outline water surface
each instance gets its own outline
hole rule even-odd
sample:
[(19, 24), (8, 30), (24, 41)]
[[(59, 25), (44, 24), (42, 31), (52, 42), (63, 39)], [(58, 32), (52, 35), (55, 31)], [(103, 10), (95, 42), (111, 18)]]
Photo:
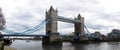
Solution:
[(80, 44), (76, 43), (78, 44), (72, 44), (68, 42), (64, 42), (62, 46), (56, 45), (50, 45), (42, 46), (42, 42), (40, 41), (33, 41), (19, 40), (15, 40), (10, 46), (10, 47), (15, 48), (18, 50), (119, 50), (120, 48), (120, 42), (101, 42), (87, 43), (78, 43)]

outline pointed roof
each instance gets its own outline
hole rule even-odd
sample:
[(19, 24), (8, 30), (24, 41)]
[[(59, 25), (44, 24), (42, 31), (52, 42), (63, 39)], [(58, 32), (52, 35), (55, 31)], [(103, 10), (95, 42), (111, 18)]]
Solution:
[(53, 11), (54, 9), (52, 5), (49, 10), (49, 11)]
[(0, 7), (0, 13), (2, 11)]
[(81, 15), (79, 13), (77, 17), (79, 19), (81, 19)]
[(1, 7), (0, 9), (0, 17), (3, 17)]

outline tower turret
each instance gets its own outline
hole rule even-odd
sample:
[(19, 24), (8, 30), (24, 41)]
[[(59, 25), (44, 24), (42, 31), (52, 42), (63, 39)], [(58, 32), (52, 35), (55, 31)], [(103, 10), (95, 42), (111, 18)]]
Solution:
[[(47, 37), (43, 37), (42, 42), (42, 44), (54, 44), (57, 43), (55, 44), (59, 43), (57, 44), (62, 44), (61, 36), (59, 35), (58, 30), (58, 26), (57, 28), (58, 22), (57, 23), (58, 19), (58, 15), (57, 10), (56, 10), (51, 6), (49, 10), (47, 11), (46, 12), (46, 21), (48, 21), (48, 23), (46, 23), (46, 35), (50, 35)], [(55, 43), (53, 43), (54, 41)]]
[(74, 19), (80, 21), (80, 23), (76, 23), (74, 24), (75, 28), (74, 31), (75, 29), (75, 34), (76, 36), (80, 36), (82, 39), (82, 36), (81, 36), (84, 32), (84, 17), (80, 17), (82, 16), (79, 14), (78, 14), (77, 18)]
[(79, 14), (78, 13), (77, 19), (81, 19), (81, 15)]
[(5, 23), (6, 23), (3, 15), (2, 12), (1, 7), (0, 10), (0, 30), (4, 29), (5, 25)]
[(57, 24), (58, 15), (57, 10), (56, 10), (51, 6), (49, 10), (47, 11), (46, 12), (46, 20), (50, 20), (49, 23), (46, 24), (46, 34), (55, 33), (57, 33), (57, 26), (58, 22)]

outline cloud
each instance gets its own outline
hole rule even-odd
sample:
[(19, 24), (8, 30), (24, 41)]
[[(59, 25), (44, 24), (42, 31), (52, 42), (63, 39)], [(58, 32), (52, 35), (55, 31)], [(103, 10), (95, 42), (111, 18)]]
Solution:
[(33, 18), (32, 14), (29, 12), (23, 12), (19, 13), (20, 12), (16, 13), (12, 16), (15, 16), (17, 20), (18, 19), (25, 20), (30, 20), (28, 19)]
[(96, 30), (98, 30), (110, 28), (110, 26), (98, 25), (89, 25), (88, 28)]
[(119, 15), (120, 17), (120, 12), (116, 12), (114, 13), (110, 13), (105, 16), (107, 17), (104, 16), (105, 19), (106, 17), (109, 21), (115, 21), (120, 22), (119, 18), (120, 19)]
[[(108, 32), (114, 28), (120, 28), (119, 26), (120, 26), (119, 8), (117, 8), (118, 6), (117, 7), (112, 4), (111, 6), (111, 4), (112, 0), (110, 0), (110, 3), (109, 0), (105, 0), (104, 2), (99, 0), (62, 0), (64, 1), (58, 0), (8, 0), (10, 1), (6, 0), (0, 0), (1, 1), (3, 2), (0, 2), (0, 6), (2, 9), (5, 16), (6, 22), (6, 28), (8, 28), (12, 30), (14, 28), (16, 32), (17, 30), (15, 28), (19, 28), (20, 30), (25, 29), (28, 27), (33, 27), (38, 24), (45, 19), (45, 11), (48, 10), (51, 5), (53, 5), (54, 8), (58, 10), (58, 15), (70, 18), (72, 18), (72, 19), (76, 17), (79, 13), (83, 16), (84, 16), (85, 20), (85, 24), (87, 25), (89, 30), (91, 31), (89, 32), (92, 32), (96, 30), (101, 31), (103, 34)], [(66, 33), (70, 32), (70, 29), (73, 33), (74, 29), (74, 25), (72, 24), (66, 23), (62, 23), (60, 22), (58, 26), (59, 30), (59, 32)], [(113, 2), (116, 6), (117, 4), (120, 5), (117, 3), (118, 4), (114, 3), (117, 2), (116, 0)], [(64, 32), (61, 30), (65, 30)], [(44, 32), (44, 30), (41, 31)], [(106, 4), (107, 3), (109, 4)]]

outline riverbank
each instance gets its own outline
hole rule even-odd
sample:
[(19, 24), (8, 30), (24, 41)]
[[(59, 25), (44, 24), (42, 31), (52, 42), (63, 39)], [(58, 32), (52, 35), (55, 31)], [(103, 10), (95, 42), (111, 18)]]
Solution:
[(4, 46), (4, 50), (17, 50), (13, 48), (8, 46)]
[[(63, 45), (62, 46), (54, 45), (48, 45), (46, 46), (42, 45), (42, 41), (34, 41), (30, 40), (29, 42), (26, 40), (17, 40), (13, 41), (11, 45), (8, 46), (15, 48), (17, 50), (119, 50), (120, 48), (120, 47), (117, 46), (120, 46), (120, 42), (115, 42), (117, 41), (111, 42), (98, 42), (84, 43), (73, 43), (73, 44), (69, 42), (63, 42)], [(23, 46), (24, 46), (24, 47), (23, 48)], [(114, 46), (114, 47), (113, 48), (113, 46)]]
[(0, 50), (17, 50), (13, 48), (8, 46), (4, 46), (4, 42), (2, 41), (0, 41)]
[(4, 42), (2, 41), (0, 41), (0, 50), (3, 50), (4, 48)]

